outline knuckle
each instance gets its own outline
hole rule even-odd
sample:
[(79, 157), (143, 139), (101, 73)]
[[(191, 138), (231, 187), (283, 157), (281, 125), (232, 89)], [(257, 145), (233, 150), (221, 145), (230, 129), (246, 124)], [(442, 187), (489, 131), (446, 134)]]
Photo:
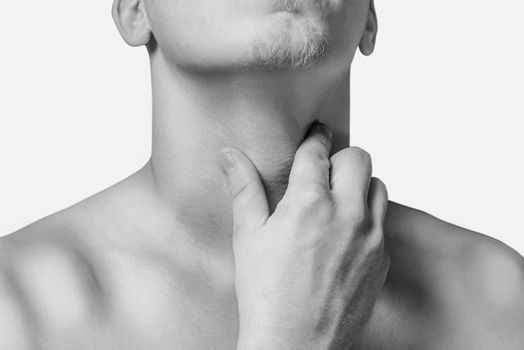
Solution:
[(301, 191), (300, 196), (300, 202), (302, 206), (315, 206), (320, 204), (328, 199), (328, 193), (326, 189), (322, 186), (313, 184), (309, 184), (307, 188)]
[(285, 218), (282, 223), (286, 223), (292, 226), (291, 232), (298, 226), (307, 225), (312, 225), (316, 227), (325, 223), (332, 223), (334, 219), (334, 210), (329, 199), (329, 195), (315, 190), (304, 192), (297, 196), (280, 201), (275, 212), (278, 212), (281, 218)]
[(342, 156), (342, 151), (340, 151), (330, 156), (329, 159), (332, 164), (334, 164), (338, 162), (340, 157)]
[(231, 196), (233, 201), (246, 200), (248, 200), (254, 197), (256, 193), (256, 189), (255, 186), (254, 186), (249, 183), (241, 183), (239, 184), (233, 184), (231, 187)]
[(290, 185), (294, 183), (299, 184), (303, 190), (304, 189), (309, 186), (313, 179), (317, 179), (322, 174), (326, 177), (326, 171), (330, 169), (324, 168), (329, 164), (320, 158), (316, 158), (310, 154), (303, 154), (296, 157), (292, 166), (290, 174), (291, 178), (289, 180)]
[(346, 168), (355, 168), (363, 170), (370, 174), (372, 167), (372, 160), (370, 154), (361, 148), (356, 146), (352, 146), (344, 149), (336, 153), (330, 157), (330, 162), (336, 167), (340, 166)]
[(324, 149), (317, 147), (311, 147), (306, 149), (298, 155), (300, 156), (298, 157), (303, 157), (305, 161), (322, 162), (329, 162), (326, 151)]
[(370, 167), (372, 162), (371, 156), (368, 152), (361, 148), (357, 146), (352, 146), (354, 147), (349, 147), (349, 153), (352, 157), (359, 165), (366, 166)]

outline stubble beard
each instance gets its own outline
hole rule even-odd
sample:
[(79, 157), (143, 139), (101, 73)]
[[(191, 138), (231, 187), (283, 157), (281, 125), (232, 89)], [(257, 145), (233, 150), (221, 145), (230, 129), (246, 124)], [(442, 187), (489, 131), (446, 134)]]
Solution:
[[(279, 0), (279, 12), (275, 13), (275, 21), (268, 25), (252, 43), (244, 58), (244, 66), (264, 70), (278, 70), (306, 68), (316, 65), (322, 60), (330, 37), (329, 16), (334, 3), (338, 3), (338, 0), (311, 1), (291, 0)], [(311, 7), (305, 9), (305, 2)]]

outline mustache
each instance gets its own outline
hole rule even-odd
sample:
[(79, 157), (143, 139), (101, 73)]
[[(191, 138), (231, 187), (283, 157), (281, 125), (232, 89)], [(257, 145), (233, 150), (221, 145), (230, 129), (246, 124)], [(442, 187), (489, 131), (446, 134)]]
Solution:
[(274, 9), (277, 10), (283, 10), (295, 13), (299, 11), (302, 7), (302, 0), (274, 0), (273, 5)]
[(342, 1), (330, 0), (273, 0), (273, 8), (277, 11), (287, 11), (293, 13), (298, 13), (306, 7), (313, 8), (315, 7), (321, 10), (321, 13), (326, 14), (329, 12), (332, 7)]

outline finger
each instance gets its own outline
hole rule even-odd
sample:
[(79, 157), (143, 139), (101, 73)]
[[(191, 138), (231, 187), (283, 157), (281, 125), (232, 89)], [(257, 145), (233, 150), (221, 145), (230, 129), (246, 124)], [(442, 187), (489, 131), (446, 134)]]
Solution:
[(231, 197), (233, 212), (234, 238), (240, 235), (249, 234), (265, 223), (269, 215), (268, 203), (263, 185), (258, 172), (251, 160), (240, 151), (232, 148), (223, 148), (218, 155), (218, 162), (222, 171), (226, 176)]
[(380, 179), (374, 177), (371, 179), (368, 200), (368, 207), (371, 212), (372, 219), (373, 221), (373, 225), (383, 225), (384, 223), (388, 202), (388, 196), (387, 189), (385, 185)]
[[(367, 239), (368, 244), (377, 252), (382, 255), (383, 258), (388, 258), (386, 249), (385, 248), (385, 237), (384, 222), (387, 208), (388, 198), (386, 187), (380, 179), (376, 178), (371, 178), (370, 187), (368, 198), (368, 207), (370, 212), (370, 224)], [(384, 260), (383, 263), (385, 263), (389, 261)]]
[(297, 150), (290, 173), (288, 187), (297, 190), (303, 190), (315, 187), (329, 191), (329, 175), (330, 163), (329, 156), (332, 145), (332, 134), (328, 127), (324, 124), (319, 123), (315, 123), (308, 131), (302, 143)]
[(349, 203), (353, 205), (359, 205), (363, 206), (367, 205), (367, 200), (371, 178), (372, 170), (372, 164), (370, 155), (365, 151), (358, 147), (348, 147), (338, 152), (331, 157), (331, 170), (330, 183), (333, 195), (344, 203)]

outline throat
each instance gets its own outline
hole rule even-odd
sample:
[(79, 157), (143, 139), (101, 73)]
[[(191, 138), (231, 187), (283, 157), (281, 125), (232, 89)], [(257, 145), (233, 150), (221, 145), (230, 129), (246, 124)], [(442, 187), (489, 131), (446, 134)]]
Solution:
[(153, 84), (153, 146), (151, 160), (149, 164), (157, 195), (172, 214), (176, 227), (173, 231), (196, 246), (218, 254), (231, 253), (231, 241), (233, 222), (230, 196), (227, 182), (217, 163), (217, 154), (223, 147), (233, 147), (243, 152), (254, 164), (264, 185), (271, 213), (285, 193), (295, 153), (312, 123), (317, 119), (330, 127), (334, 134), (332, 154), (349, 145), (349, 72), (339, 76), (286, 73), (268, 77), (261, 73), (252, 73), (231, 77), (195, 77), (179, 72), (163, 69), (157, 66), (152, 68)]

